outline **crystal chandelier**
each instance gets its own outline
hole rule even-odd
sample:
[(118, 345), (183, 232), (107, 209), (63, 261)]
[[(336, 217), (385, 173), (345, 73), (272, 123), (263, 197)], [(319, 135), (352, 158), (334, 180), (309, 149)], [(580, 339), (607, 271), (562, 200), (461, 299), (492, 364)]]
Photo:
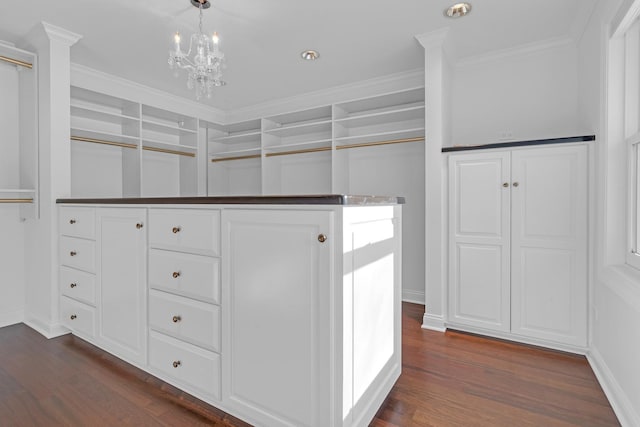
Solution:
[(203, 10), (209, 8), (211, 4), (208, 0), (190, 0), (192, 5), (199, 8), (199, 33), (191, 35), (188, 52), (181, 51), (181, 35), (177, 31), (174, 36), (175, 48), (169, 52), (168, 62), (170, 69), (174, 70), (177, 77), (179, 69), (186, 69), (188, 74), (187, 86), (190, 90), (195, 88), (196, 99), (200, 99), (204, 94), (210, 99), (214, 87), (222, 86), (226, 84), (222, 79), (222, 69), (225, 64), (224, 55), (219, 48), (219, 38), (216, 31), (211, 38), (203, 33)]

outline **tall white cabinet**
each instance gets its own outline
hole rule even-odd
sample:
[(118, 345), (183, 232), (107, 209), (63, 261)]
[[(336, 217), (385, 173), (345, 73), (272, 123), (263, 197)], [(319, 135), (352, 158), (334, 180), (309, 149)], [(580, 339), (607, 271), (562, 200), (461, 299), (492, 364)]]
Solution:
[(582, 145), (561, 146), (454, 154), (449, 157), (449, 284), (448, 325), (453, 327), (571, 349), (583, 349), (587, 342), (587, 146)]

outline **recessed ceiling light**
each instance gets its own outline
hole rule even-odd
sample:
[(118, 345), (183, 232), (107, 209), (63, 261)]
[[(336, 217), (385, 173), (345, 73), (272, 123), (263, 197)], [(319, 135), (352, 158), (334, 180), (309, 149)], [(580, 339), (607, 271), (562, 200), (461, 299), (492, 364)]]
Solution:
[(444, 11), (445, 16), (452, 18), (458, 18), (467, 15), (471, 10), (471, 5), (468, 3), (458, 3), (453, 5)]
[(301, 57), (305, 60), (315, 60), (319, 58), (319, 54), (317, 51), (313, 50), (306, 50), (301, 53)]

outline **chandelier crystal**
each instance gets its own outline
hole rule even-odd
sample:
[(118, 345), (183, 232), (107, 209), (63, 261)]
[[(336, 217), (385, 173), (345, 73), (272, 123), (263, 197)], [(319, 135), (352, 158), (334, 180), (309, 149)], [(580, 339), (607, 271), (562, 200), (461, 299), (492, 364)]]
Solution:
[(210, 36), (205, 35), (203, 31), (203, 9), (210, 8), (209, 0), (191, 0), (192, 4), (199, 8), (199, 33), (191, 35), (188, 52), (181, 51), (181, 35), (177, 31), (174, 36), (174, 49), (169, 52), (168, 62), (170, 69), (175, 70), (175, 75), (179, 75), (179, 69), (187, 70), (187, 87), (195, 90), (197, 100), (206, 94), (207, 98), (211, 98), (214, 87), (222, 86), (226, 84), (222, 79), (222, 70), (225, 65), (224, 55), (219, 48), (219, 38), (217, 32)]

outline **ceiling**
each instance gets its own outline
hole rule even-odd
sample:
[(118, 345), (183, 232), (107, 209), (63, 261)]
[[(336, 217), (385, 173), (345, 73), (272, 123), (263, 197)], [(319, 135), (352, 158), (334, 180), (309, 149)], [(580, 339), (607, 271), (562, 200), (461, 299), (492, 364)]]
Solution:
[[(363, 80), (424, 68), (423, 49), (413, 36), (450, 26), (447, 46), (455, 60), (542, 40), (567, 37), (579, 38), (596, 0), (470, 0), (473, 10), (467, 17), (455, 20), (444, 17), (443, 10), (455, 2), (442, 0), (321, 0), (213, 0), (211, 8), (204, 11), (204, 27), (206, 32), (218, 31), (227, 62), (224, 78), (229, 85), (216, 89), (213, 98), (201, 101), (214, 107), (227, 111)], [(195, 97), (186, 87), (186, 76), (175, 78), (167, 65), (168, 52), (172, 45), (173, 34), (177, 29), (185, 36), (198, 30), (198, 10), (187, 0), (0, 0), (0, 39), (24, 47), (41, 20), (84, 36), (70, 51), (73, 62), (190, 99)], [(304, 62), (299, 53), (308, 48), (320, 51), (320, 60)]]

